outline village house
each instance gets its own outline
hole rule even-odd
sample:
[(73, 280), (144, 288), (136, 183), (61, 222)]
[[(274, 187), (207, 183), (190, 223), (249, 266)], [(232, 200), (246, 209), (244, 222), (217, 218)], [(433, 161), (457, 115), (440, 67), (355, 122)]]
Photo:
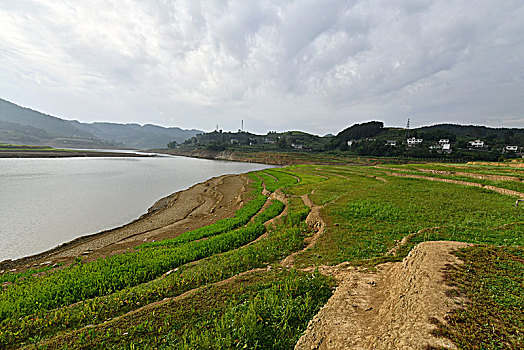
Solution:
[(422, 143), (423, 141), (423, 139), (418, 139), (414, 137), (410, 138), (409, 137), (406, 141), (408, 146), (418, 145)]
[(386, 142), (386, 146), (396, 146), (397, 142), (394, 140), (387, 140)]
[(441, 143), (443, 144), (433, 145), (428, 148), (432, 151), (435, 151), (439, 153), (446, 153), (448, 154), (452, 152), (451, 145), (450, 143)]
[(484, 141), (479, 140), (475, 140), (473, 141), (469, 141), (470, 148), (471, 147), (477, 148), (481, 148), (485, 147), (485, 145)]
[(450, 140), (448, 139), (440, 139), (439, 141), (439, 145), (449, 144), (450, 142)]
[(518, 150), (518, 146), (505, 146), (503, 151), (506, 152), (517, 152)]
[(239, 140), (237, 139), (231, 139), (230, 141), (231, 145), (239, 144)]
[(302, 150), (303, 149), (303, 145), (301, 144), (296, 144), (292, 143), (291, 145), (294, 149), (298, 149)]

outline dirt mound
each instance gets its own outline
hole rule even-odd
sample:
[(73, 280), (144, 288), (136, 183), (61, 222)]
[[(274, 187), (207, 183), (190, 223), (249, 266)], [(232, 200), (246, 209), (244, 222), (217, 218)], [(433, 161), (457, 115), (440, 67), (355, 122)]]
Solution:
[(381, 265), (375, 274), (353, 267), (339, 266), (338, 269), (328, 268), (339, 279), (340, 283), (333, 296), (309, 324), (306, 332), (297, 343), (295, 349), (425, 349), (429, 346), (438, 346), (448, 348), (456, 348), (450, 341), (434, 337), (430, 333), (436, 326), (431, 322), (436, 319), (444, 323), (444, 316), (456, 307), (462, 301), (449, 298), (446, 293), (450, 288), (443, 282), (444, 270), (449, 264), (457, 264), (461, 262), (451, 253), (457, 248), (468, 246), (464, 243), (454, 242), (424, 242), (415, 247), (402, 262)]

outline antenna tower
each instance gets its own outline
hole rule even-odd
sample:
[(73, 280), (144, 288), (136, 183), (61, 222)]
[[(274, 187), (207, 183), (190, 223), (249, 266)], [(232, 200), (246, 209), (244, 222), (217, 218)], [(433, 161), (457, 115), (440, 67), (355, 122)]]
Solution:
[(244, 121), (242, 118), (241, 125), (241, 130), (243, 133), (244, 129)]
[(410, 119), (408, 117), (407, 121), (406, 130), (406, 138), (410, 137), (409, 136), (410, 123)]

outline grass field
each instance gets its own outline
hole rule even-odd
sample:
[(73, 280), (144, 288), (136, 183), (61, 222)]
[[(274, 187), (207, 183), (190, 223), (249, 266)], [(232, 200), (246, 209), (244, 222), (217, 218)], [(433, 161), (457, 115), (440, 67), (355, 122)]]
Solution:
[[(450, 338), (461, 348), (473, 348), (476, 343), (487, 349), (523, 347), (524, 264), (524, 205), (514, 207), (516, 197), (501, 194), (487, 188), (409, 177), (413, 175), (464, 181), (524, 192), (524, 169), (479, 165), (412, 164), (383, 166), (300, 165), (252, 173), (252, 199), (232, 217), (164, 241), (144, 244), (127, 253), (87, 263), (78, 258), (74, 265), (0, 276), (0, 347), (8, 349), (20, 347), (86, 349), (178, 348), (182, 349), (209, 348), (260, 348), (291, 349), (315, 314), (331, 295), (335, 281), (316, 272), (303, 272), (301, 268), (347, 262), (352, 265), (374, 266), (387, 261), (401, 261), (416, 244), (424, 241), (443, 240), (469, 242), (475, 245), (456, 254), (466, 263), (460, 268), (448, 271), (449, 280), (460, 294), (473, 301), (469, 306), (451, 315), (449, 324), (440, 326), (439, 335)], [(315, 231), (304, 222), (310, 211), (307, 200), (319, 208), (326, 229), (313, 246), (304, 251), (305, 241)], [(269, 192), (282, 191), (286, 201), (269, 200), (261, 193), (264, 186)], [(281, 266), (280, 261), (295, 252), (293, 267)], [(478, 178), (479, 175), (511, 176), (516, 179)], [(264, 224), (279, 215), (281, 219), (271, 225)]]

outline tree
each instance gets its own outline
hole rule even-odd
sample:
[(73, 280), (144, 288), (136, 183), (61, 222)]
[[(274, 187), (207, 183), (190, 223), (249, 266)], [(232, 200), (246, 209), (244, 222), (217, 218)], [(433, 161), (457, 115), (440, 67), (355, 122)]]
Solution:
[(383, 131), (384, 126), (384, 122), (374, 121), (360, 124), (355, 124), (348, 128), (340, 132), (336, 137), (340, 144), (345, 143), (352, 139), (359, 139), (373, 137), (379, 134)]

